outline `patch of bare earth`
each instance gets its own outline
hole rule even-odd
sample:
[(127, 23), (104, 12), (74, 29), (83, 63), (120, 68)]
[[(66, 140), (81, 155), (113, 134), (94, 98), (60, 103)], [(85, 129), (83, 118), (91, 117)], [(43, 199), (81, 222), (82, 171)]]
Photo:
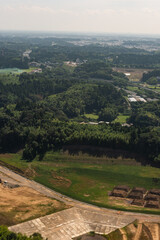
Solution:
[(12, 189), (5, 187), (3, 187), (0, 183), (0, 225), (11, 225), (15, 224), (35, 218), (42, 216), (68, 208), (65, 204), (53, 199), (48, 198), (39, 193), (32, 189), (27, 187), (20, 187)]
[(93, 236), (89, 234), (86, 234), (80, 237), (74, 238), (74, 240), (106, 240), (106, 238), (97, 234), (94, 234)]
[(68, 188), (69, 188), (72, 183), (71, 180), (68, 179), (64, 177), (60, 176), (55, 172), (52, 172), (52, 179), (50, 181), (51, 183), (57, 186), (62, 186)]
[(32, 168), (30, 166), (25, 170), (24, 175), (27, 177), (31, 177), (32, 178), (36, 176), (36, 171)]

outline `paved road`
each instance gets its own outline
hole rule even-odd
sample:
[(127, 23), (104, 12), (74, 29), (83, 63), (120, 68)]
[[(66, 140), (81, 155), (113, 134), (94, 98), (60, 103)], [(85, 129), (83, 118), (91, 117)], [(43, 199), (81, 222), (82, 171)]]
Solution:
[(71, 206), (83, 209), (105, 213), (107, 213), (111, 214), (111, 213), (120, 215), (124, 216), (133, 216), (138, 219), (141, 220), (156, 222), (159, 221), (160, 223), (160, 216), (152, 215), (148, 214), (144, 214), (128, 212), (124, 212), (110, 209), (98, 207), (93, 205), (82, 202), (71, 198), (59, 193), (44, 186), (34, 181), (28, 179), (19, 175), (20, 174), (15, 173), (12, 171), (4, 167), (0, 166), (0, 177), (3, 181), (6, 180), (9, 182), (11, 182), (19, 184), (20, 186), (24, 186), (29, 187), (35, 190), (44, 195), (61, 201)]

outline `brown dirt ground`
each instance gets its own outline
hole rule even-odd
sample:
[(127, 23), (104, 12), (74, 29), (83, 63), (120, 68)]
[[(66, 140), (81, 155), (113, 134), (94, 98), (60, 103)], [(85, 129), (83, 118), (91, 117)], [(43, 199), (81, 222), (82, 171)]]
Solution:
[(91, 235), (88, 234), (84, 235), (80, 237), (75, 238), (75, 240), (106, 240), (106, 238), (97, 234), (93, 235), (95, 236), (89, 236)]
[(152, 69), (138, 69), (128, 68), (130, 69), (126, 68), (125, 69), (123, 68), (113, 68), (114, 71), (125, 73), (130, 73), (131, 75), (127, 77), (131, 80), (140, 80), (142, 77), (144, 72), (152, 71)]
[(61, 186), (69, 188), (72, 183), (71, 180), (68, 179), (64, 177), (60, 176), (55, 172), (53, 170), (52, 174), (52, 178), (53, 177), (50, 182), (55, 185), (57, 186)]
[(70, 206), (67, 206), (63, 203), (53, 199), (48, 198), (39, 193), (32, 189), (27, 187), (22, 187), (11, 189), (4, 187), (0, 184), (0, 225), (7, 225), (9, 226), (15, 224), (32, 219), (65, 209), (69, 207)]
[(114, 240), (121, 240), (119, 239), (128, 240), (159, 240), (160, 223), (144, 222), (135, 222), (129, 225), (124, 228), (117, 230), (107, 235), (107, 239)]

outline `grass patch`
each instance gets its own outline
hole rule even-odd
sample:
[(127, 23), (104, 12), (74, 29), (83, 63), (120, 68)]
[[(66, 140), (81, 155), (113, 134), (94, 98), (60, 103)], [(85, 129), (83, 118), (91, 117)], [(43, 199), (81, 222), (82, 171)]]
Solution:
[(31, 67), (33, 68), (26, 69), (10, 68), (0, 69), (0, 82), (1, 82), (6, 85), (7, 84), (19, 84), (19, 75), (24, 72), (29, 73), (38, 68), (33, 67), (35, 68)]
[(139, 90), (138, 87), (131, 86), (127, 86), (127, 89), (134, 92), (135, 91)]
[(23, 70), (16, 68), (3, 68), (5, 69), (0, 69), (0, 74), (19, 74), (23, 72)]
[[(138, 187), (143, 187), (147, 189), (156, 188), (160, 188), (160, 181), (155, 182), (154, 179), (156, 178), (160, 180), (160, 169), (152, 167), (146, 166), (137, 166), (125, 165), (125, 160), (123, 164), (110, 164), (105, 162), (103, 163), (104, 158), (101, 158), (101, 162), (95, 162), (95, 157), (89, 159), (91, 160), (85, 162), (85, 155), (80, 155), (76, 156), (66, 155), (60, 152), (53, 153), (49, 152), (44, 157), (43, 161), (34, 161), (30, 163), (20, 160), (20, 154), (13, 156), (11, 153), (11, 156), (7, 158), (6, 156), (1, 159), (6, 162), (20, 168), (26, 168), (30, 166), (36, 173), (34, 180), (50, 188), (76, 199), (97, 205), (109, 208), (131, 211), (140, 212), (160, 214), (160, 210), (143, 209), (145, 208), (129, 205), (127, 204), (125, 200), (118, 201), (114, 200), (114, 201), (108, 197), (108, 192), (112, 190), (115, 185), (127, 185), (131, 187), (137, 186)], [(82, 157), (83, 161), (80, 161)], [(92, 163), (92, 159), (94, 160)]]
[(84, 114), (85, 117), (89, 119), (97, 120), (99, 116), (95, 114)]
[(119, 123), (122, 124), (127, 122), (127, 118), (130, 118), (128, 117), (130, 116), (121, 114), (118, 116), (117, 117), (113, 122), (115, 123)]
[(19, 152), (15, 154), (12, 153), (0, 154), (0, 161), (1, 161), (5, 164), (7, 164), (20, 169), (23, 170), (27, 169), (28, 167), (28, 162), (27, 162), (24, 160), (22, 160), (22, 152)]

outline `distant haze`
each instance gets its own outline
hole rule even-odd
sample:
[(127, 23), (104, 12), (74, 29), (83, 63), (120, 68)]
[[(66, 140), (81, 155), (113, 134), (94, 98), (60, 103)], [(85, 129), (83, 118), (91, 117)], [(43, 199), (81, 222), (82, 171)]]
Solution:
[(42, 0), (0, 0), (0, 30), (17, 30), (60, 31), (81, 32), (114, 33), (137, 33), (160, 34), (160, 0)]

